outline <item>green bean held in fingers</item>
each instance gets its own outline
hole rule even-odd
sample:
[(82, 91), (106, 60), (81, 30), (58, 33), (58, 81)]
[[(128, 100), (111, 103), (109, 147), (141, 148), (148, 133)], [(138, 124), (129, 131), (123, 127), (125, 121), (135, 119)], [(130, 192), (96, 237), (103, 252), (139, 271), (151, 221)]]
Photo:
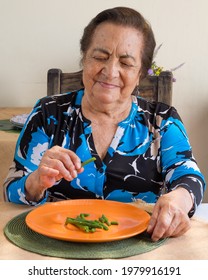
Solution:
[(94, 157), (91, 158), (81, 163), (81, 167), (83, 167), (87, 164), (96, 160), (96, 158)]

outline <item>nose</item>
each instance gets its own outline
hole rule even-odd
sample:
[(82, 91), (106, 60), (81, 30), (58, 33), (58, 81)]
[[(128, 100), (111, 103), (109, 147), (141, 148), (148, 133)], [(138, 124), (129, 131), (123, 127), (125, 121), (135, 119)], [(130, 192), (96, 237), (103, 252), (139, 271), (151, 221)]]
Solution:
[(108, 59), (105, 63), (104, 67), (103, 65), (102, 73), (107, 77), (113, 79), (111, 78), (115, 78), (119, 77), (120, 73), (120, 69), (119, 62), (115, 59)]

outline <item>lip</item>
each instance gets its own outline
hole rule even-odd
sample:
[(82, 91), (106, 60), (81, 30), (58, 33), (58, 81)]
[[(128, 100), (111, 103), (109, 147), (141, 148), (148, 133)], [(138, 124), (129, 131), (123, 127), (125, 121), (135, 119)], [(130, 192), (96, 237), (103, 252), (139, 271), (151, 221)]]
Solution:
[(119, 88), (119, 86), (115, 84), (108, 83), (100, 81), (97, 82), (104, 88), (110, 89)]

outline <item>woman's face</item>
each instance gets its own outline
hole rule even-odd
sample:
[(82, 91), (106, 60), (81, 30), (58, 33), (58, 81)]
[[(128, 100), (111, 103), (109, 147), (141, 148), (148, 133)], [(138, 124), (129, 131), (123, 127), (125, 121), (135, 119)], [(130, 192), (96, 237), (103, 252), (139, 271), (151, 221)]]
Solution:
[(83, 81), (85, 88), (85, 93), (90, 97), (91, 101), (100, 102), (103, 104), (119, 103), (130, 97), (135, 87), (139, 82), (141, 63), (141, 54), (143, 46), (143, 38), (142, 34), (132, 27), (125, 27), (109, 23), (102, 23), (97, 27), (93, 36), (91, 44), (84, 57), (83, 62)]

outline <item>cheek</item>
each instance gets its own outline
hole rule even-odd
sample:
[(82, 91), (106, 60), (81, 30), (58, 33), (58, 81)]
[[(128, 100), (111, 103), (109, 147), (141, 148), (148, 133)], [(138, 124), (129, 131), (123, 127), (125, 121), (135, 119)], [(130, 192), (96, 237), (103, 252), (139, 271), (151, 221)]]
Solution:
[(94, 78), (93, 80), (94, 74), (93, 68), (86, 67), (88, 68), (83, 68), (83, 83), (85, 87), (86, 87), (93, 84), (94, 82)]
[(96, 63), (92, 63), (88, 62), (87, 64), (86, 62), (84, 66), (83, 64), (83, 82), (85, 87), (87, 86), (94, 85), (94, 84), (102, 70), (102, 68)]
[(97, 64), (93, 62), (89, 59), (87, 60), (86, 60), (83, 66), (83, 75), (90, 77), (94, 77), (92, 76), (96, 75), (97, 72), (99, 72), (99, 68)]
[(132, 74), (125, 75), (123, 76), (123, 80), (126, 86), (129, 87), (133, 88), (133, 89), (138, 85), (139, 81), (139, 79), (140, 75), (137, 73), (130, 73)]

